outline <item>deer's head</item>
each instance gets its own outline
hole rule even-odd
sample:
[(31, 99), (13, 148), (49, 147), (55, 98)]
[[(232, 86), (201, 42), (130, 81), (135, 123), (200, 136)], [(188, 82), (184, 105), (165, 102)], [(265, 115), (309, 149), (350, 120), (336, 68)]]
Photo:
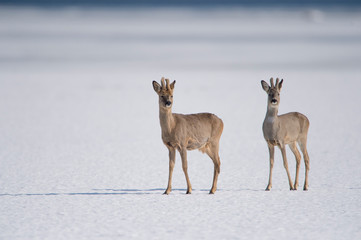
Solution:
[(170, 85), (169, 80), (170, 79), (164, 79), (164, 77), (162, 77), (161, 81), (161, 85), (155, 81), (152, 82), (154, 90), (158, 95), (159, 97), (159, 103), (160, 107), (165, 109), (169, 109), (172, 107), (173, 101), (173, 94), (174, 86), (176, 81), (174, 80)]
[(276, 80), (276, 84), (274, 86), (274, 82), (272, 77), (270, 80), (271, 86), (269, 86), (263, 79), (261, 82), (262, 87), (264, 90), (268, 95), (268, 106), (273, 107), (278, 107), (280, 100), (280, 91), (282, 87), (283, 79), (280, 82), (278, 77)]

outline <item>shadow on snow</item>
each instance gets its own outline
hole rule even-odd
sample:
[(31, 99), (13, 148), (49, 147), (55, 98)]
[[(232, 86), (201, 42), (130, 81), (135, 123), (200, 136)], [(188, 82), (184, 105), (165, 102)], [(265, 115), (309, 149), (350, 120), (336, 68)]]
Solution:
[[(92, 189), (92, 191), (86, 192), (60, 192), (38, 193), (0, 193), (0, 197), (11, 196), (15, 197), (22, 196), (74, 196), (95, 195), (99, 196), (116, 195), (148, 195), (152, 194), (161, 195), (166, 190), (162, 188), (146, 189), (113, 189), (109, 188), (107, 189)], [(236, 189), (238, 190), (232, 189), (218, 189), (217, 192), (222, 192), (253, 191), (265, 191), (260, 189)], [(186, 189), (172, 189), (173, 194), (175, 192), (182, 193), (186, 194)], [(194, 192), (198, 191), (201, 192), (209, 192), (209, 189), (193, 189)]]

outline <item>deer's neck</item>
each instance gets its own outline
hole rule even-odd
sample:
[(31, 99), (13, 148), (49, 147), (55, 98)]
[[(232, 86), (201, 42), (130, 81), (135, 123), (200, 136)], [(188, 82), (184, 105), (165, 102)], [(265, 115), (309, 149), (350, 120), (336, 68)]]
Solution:
[(276, 108), (268, 106), (266, 115), (265, 120), (266, 122), (266, 120), (270, 122), (272, 122), (278, 120), (278, 108)]
[(265, 119), (263, 125), (263, 132), (264, 136), (267, 141), (277, 141), (278, 137), (278, 133), (280, 128), (279, 126), (278, 113), (278, 108), (268, 107)]
[(161, 127), (162, 131), (163, 134), (167, 134), (171, 133), (173, 128), (174, 128), (175, 123), (173, 115), (171, 109), (166, 109), (160, 108), (159, 114), (160, 122)]

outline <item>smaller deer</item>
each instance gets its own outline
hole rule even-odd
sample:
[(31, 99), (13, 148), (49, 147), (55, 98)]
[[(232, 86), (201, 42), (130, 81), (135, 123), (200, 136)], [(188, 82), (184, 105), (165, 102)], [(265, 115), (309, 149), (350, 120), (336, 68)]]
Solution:
[(175, 82), (174, 80), (170, 85), (168, 79), (161, 78), (161, 85), (154, 81), (152, 82), (154, 90), (159, 95), (159, 116), (163, 142), (169, 151), (169, 172), (168, 185), (164, 194), (169, 194), (171, 191), (172, 176), (175, 160), (176, 150), (178, 150), (181, 156), (182, 162), (182, 166), (185, 176), (187, 184), (187, 194), (191, 194), (192, 189), (187, 170), (187, 150), (192, 150), (197, 149), (206, 154), (211, 158), (214, 164), (214, 169), (213, 184), (209, 194), (214, 194), (217, 188), (217, 181), (220, 170), (220, 159), (218, 154), (219, 150), (219, 142), (223, 129), (223, 124), (222, 120), (213, 114), (207, 113), (202, 113), (185, 115), (172, 113), (173, 93)]
[[(290, 187), (290, 190), (297, 190), (298, 185), (301, 156), (297, 148), (296, 143), (298, 143), (301, 151), (302, 151), (305, 163), (305, 181), (303, 190), (308, 190), (309, 158), (306, 145), (307, 143), (307, 137), (309, 126), (309, 121), (307, 117), (302, 114), (297, 112), (293, 112), (281, 115), (278, 116), (278, 111), (280, 100), (280, 91), (282, 87), (283, 79), (279, 82), (278, 77), (276, 80), (276, 85), (274, 85), (273, 78), (270, 79), (271, 87), (265, 81), (261, 80), (262, 87), (268, 95), (268, 101), (266, 117), (263, 123), (263, 135), (268, 145), (270, 158), (270, 168), (268, 185), (266, 191), (270, 190), (272, 186), (272, 171), (274, 163), (274, 147), (278, 146), (281, 151), (283, 159), (283, 163), (287, 173)], [(295, 184), (293, 185), (289, 171), (285, 146), (288, 144), (296, 159), (296, 169)]]

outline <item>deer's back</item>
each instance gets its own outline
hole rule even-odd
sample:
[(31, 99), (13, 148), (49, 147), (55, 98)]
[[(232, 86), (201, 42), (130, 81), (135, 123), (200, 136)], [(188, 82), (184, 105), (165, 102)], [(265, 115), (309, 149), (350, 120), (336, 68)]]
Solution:
[(309, 126), (309, 122), (308, 118), (304, 115), (298, 112), (293, 112), (285, 114), (279, 116), (280, 123), (282, 127), (281, 128), (286, 132), (282, 133), (285, 137), (286, 142), (288, 142), (287, 140), (291, 141), (295, 141), (304, 135), (307, 135), (308, 130)]
[(298, 112), (292, 112), (278, 116), (281, 122), (281, 124), (288, 126), (286, 125), (294, 126), (298, 126), (300, 130), (307, 130), (309, 127), (309, 122), (308, 118), (304, 115)]
[(211, 139), (215, 138), (219, 139), (222, 133), (223, 129), (223, 124), (222, 120), (215, 115), (210, 113), (199, 113), (197, 114), (174, 114), (174, 118), (176, 123), (175, 132), (182, 138), (188, 139), (192, 139), (197, 142), (204, 143)]

